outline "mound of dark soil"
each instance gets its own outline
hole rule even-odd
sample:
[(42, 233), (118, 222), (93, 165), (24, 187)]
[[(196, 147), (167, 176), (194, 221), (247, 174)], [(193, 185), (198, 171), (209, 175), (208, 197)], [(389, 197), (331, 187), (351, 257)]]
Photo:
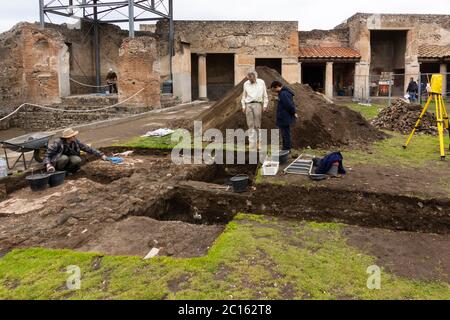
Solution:
[[(360, 114), (345, 107), (328, 103), (325, 99), (316, 93), (307, 85), (298, 84), (288, 85), (295, 94), (294, 100), (298, 108), (299, 118), (292, 129), (294, 148), (341, 146), (361, 142), (365, 143), (383, 138), (385, 135), (366, 121)], [(209, 109), (200, 115), (204, 130), (215, 128), (222, 130), (231, 129), (247, 129), (245, 116), (241, 111), (241, 98), (244, 80), (225, 95), (222, 99)], [(269, 91), (270, 107), (269, 113), (264, 113), (262, 127), (266, 129), (275, 129), (277, 95)], [(258, 67), (257, 70), (260, 78), (264, 80), (268, 87), (275, 79), (287, 85), (287, 83), (276, 70), (265, 67)]]
[[(410, 104), (401, 99), (397, 99), (392, 102), (391, 106), (382, 110), (377, 117), (371, 123), (378, 128), (391, 130), (405, 134), (409, 134), (413, 129), (423, 109), (422, 105), (416, 104)], [(422, 133), (434, 135), (438, 133), (435, 117), (431, 113), (427, 113), (423, 116), (420, 127), (417, 130), (418, 133)]]

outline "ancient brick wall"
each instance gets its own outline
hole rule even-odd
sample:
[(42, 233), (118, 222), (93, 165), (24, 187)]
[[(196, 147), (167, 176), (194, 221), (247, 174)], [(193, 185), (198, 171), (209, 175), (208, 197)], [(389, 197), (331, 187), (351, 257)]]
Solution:
[(356, 74), (362, 76), (356, 79), (362, 79), (363, 81), (355, 81), (355, 91), (359, 92), (360, 89), (364, 89), (367, 85), (364, 75), (369, 74), (371, 66), (371, 30), (406, 30), (406, 43), (404, 73), (406, 74), (404, 82), (405, 89), (409, 81), (409, 77), (417, 78), (420, 72), (419, 57), (419, 47), (422, 45), (450, 45), (450, 15), (422, 15), (418, 14), (414, 15), (390, 14), (371, 14), (359, 13), (349, 18), (344, 24), (337, 27), (339, 29), (348, 28), (350, 46), (359, 51), (362, 57), (356, 68)]
[(348, 28), (341, 28), (343, 29), (323, 30), (301, 31), (299, 33), (299, 45), (306, 47), (349, 47), (349, 32)]
[[(65, 25), (61, 25), (47, 24), (46, 27), (57, 30), (62, 35), (70, 53), (70, 77), (79, 82), (93, 86), (96, 84), (95, 56), (94, 35), (94, 31), (93, 24), (88, 22), (82, 22), (75, 28), (69, 28)], [(119, 59), (119, 49), (124, 39), (128, 37), (128, 32), (115, 25), (107, 24), (99, 24), (99, 36), (101, 85), (106, 85), (106, 76), (110, 68), (117, 72)], [(98, 89), (80, 85), (72, 81), (71, 84), (71, 95), (95, 93)], [(148, 34), (145, 32), (138, 32), (137, 35)]]
[[(190, 43), (192, 52), (225, 53), (233, 53), (251, 55), (256, 55), (261, 54), (264, 56), (272, 55), (281, 56), (289, 56), (297, 54), (298, 44), (298, 22), (256, 21), (175, 21), (175, 35), (182, 35), (186, 42)], [(168, 26), (164, 21), (157, 24), (157, 33), (162, 36), (166, 34)]]
[(119, 103), (132, 96), (143, 88), (145, 90), (126, 103), (128, 106), (150, 107), (157, 108), (161, 106), (160, 74), (157, 72), (155, 67), (158, 63), (158, 53), (157, 42), (153, 37), (145, 37), (129, 38), (124, 40), (119, 52), (119, 58), (120, 60), (118, 68), (119, 72), (118, 84), (119, 90)]
[(428, 44), (439, 45), (450, 45), (450, 15), (412, 15), (390, 14), (364, 14), (360, 13), (349, 18), (345, 24), (337, 27), (341, 28), (346, 27), (350, 30), (350, 45), (361, 52), (362, 57), (362, 61), (370, 62), (370, 30), (408, 30), (407, 47), (407, 52), (406, 57), (407, 63), (414, 63), (417, 61), (418, 49), (420, 45)]
[[(175, 21), (175, 37), (181, 39), (190, 44), (190, 51), (194, 54), (235, 54), (235, 60), (234, 70), (235, 76), (235, 84), (239, 83), (250, 69), (255, 67), (257, 58), (269, 58), (282, 59), (282, 74), (290, 82), (299, 81), (298, 49), (298, 22), (292, 21)], [(168, 27), (168, 22), (158, 22), (156, 32), (161, 39), (160, 52), (161, 57), (168, 55), (167, 39)], [(167, 74), (168, 70), (162, 67), (162, 77)]]
[(64, 43), (64, 40), (58, 32), (54, 30), (48, 29), (40, 30), (37, 25), (28, 23), (22, 23), (17, 25), (11, 30), (0, 35), (0, 71), (2, 76), (0, 78), (0, 100), (2, 103), (2, 108), (13, 106), (23, 102), (42, 103), (55, 103), (60, 101), (60, 95), (68, 92), (68, 75), (66, 71), (65, 65), (67, 57), (67, 48)]

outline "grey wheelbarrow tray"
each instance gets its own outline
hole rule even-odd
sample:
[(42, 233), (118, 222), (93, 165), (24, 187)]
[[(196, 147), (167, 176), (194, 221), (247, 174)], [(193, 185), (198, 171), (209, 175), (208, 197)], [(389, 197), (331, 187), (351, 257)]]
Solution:
[[(48, 147), (49, 141), (54, 134), (42, 132), (32, 133), (21, 136), (5, 141), (0, 141), (4, 150), (6, 162), (9, 170), (13, 170), (22, 158), (25, 170), (27, 170), (31, 165), (34, 160), (40, 163), (43, 161), (42, 153), (46, 151)], [(20, 153), (20, 155), (15, 161), (12, 166), (10, 166), (7, 151), (8, 150), (15, 152)], [(29, 152), (34, 152), (32, 159), (27, 163), (25, 157), (25, 153)]]

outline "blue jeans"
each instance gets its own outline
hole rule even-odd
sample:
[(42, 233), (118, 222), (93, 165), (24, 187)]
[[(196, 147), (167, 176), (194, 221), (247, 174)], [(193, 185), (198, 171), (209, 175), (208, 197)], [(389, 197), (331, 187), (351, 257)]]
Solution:
[(408, 93), (410, 97), (410, 99), (409, 97), (410, 102), (416, 102), (417, 100), (417, 93), (415, 92), (410, 92)]

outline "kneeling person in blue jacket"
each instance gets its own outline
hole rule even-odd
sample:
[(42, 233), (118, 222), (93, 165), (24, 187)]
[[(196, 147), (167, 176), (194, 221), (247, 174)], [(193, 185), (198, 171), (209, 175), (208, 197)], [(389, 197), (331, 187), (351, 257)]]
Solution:
[(272, 90), (278, 93), (278, 103), (276, 115), (276, 125), (280, 131), (283, 143), (283, 150), (289, 151), (292, 149), (291, 128), (297, 118), (298, 118), (295, 104), (293, 99), (294, 93), (288, 88), (278, 81), (274, 81), (271, 85)]
[(82, 160), (80, 156), (81, 151), (91, 154), (101, 158), (106, 162), (107, 158), (103, 153), (80, 142), (77, 138), (78, 132), (70, 128), (64, 131), (59, 139), (55, 140), (52, 146), (49, 147), (44, 158), (43, 164), (44, 163), (48, 172), (55, 172), (55, 170), (64, 171), (75, 173), (80, 169)]

